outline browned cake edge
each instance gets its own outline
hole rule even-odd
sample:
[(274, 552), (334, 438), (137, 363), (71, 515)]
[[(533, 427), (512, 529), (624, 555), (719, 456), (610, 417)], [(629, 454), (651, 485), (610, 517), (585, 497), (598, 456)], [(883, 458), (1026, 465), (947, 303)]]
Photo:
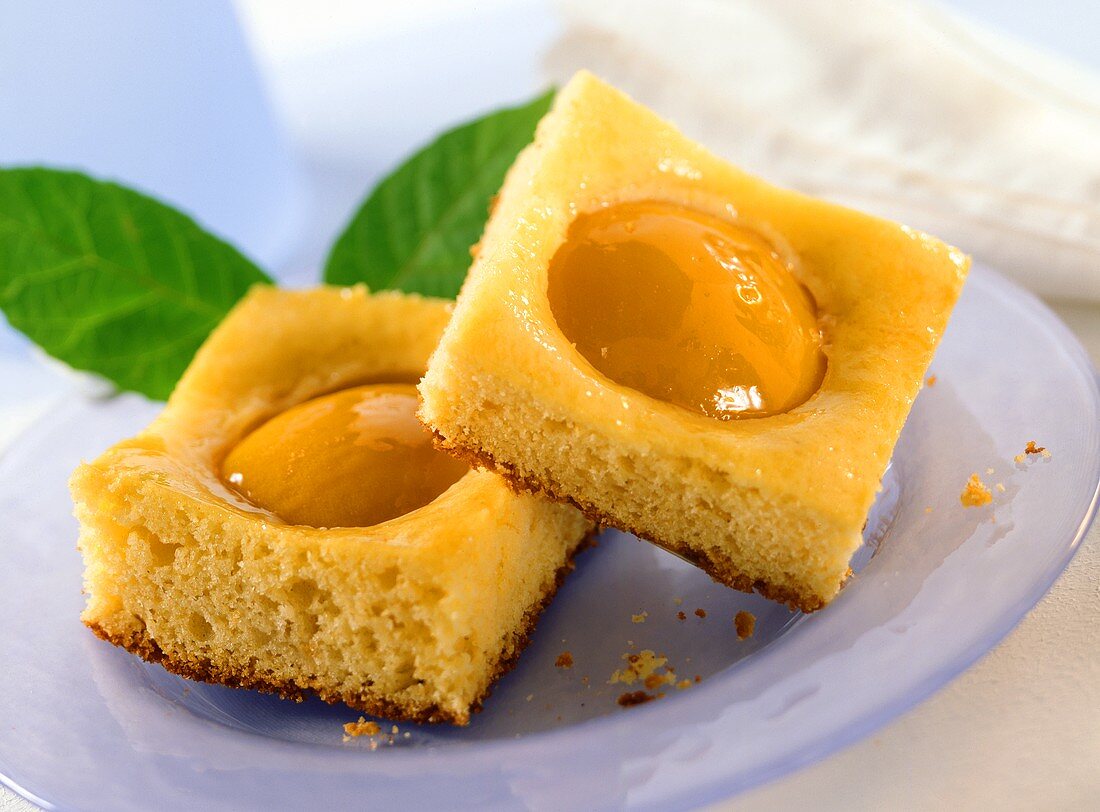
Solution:
[(510, 654), (507, 640), (483, 693), (471, 704), (468, 714), (458, 714), (434, 704), (426, 707), (409, 705), (369, 692), (343, 692), (314, 687), (301, 687), (293, 681), (275, 682), (246, 668), (224, 668), (203, 657), (164, 652), (146, 629), (115, 635), (92, 620), (84, 623), (99, 637), (171, 672), (189, 679), (276, 694), (282, 698), (300, 702), (312, 694), (331, 704), (343, 703), (356, 710), (392, 720), (420, 723), (448, 723), (463, 726), (469, 723), (469, 715), (480, 711), (498, 680), (515, 667), (520, 655), (529, 643), (539, 618), (569, 574), (575, 567), (575, 557), (592, 543), (598, 528), (587, 532), (570, 551), (564, 564), (556, 571), (553, 581), (536, 603), (525, 612), (519, 628), (513, 634)]
[(560, 492), (555, 483), (526, 477), (518, 472), (513, 465), (499, 461), (483, 449), (471, 447), (449, 440), (433, 426), (428, 425), (437, 447), (475, 467), (490, 470), (502, 478), (515, 492), (527, 492), (576, 507), (587, 517), (601, 526), (615, 528), (657, 545), (682, 558), (701, 569), (717, 582), (743, 592), (756, 593), (794, 609), (809, 613), (825, 607), (826, 603), (817, 595), (802, 592), (750, 577), (742, 572), (727, 558), (717, 558), (713, 554), (693, 549), (685, 543), (662, 540), (620, 521), (591, 504)]

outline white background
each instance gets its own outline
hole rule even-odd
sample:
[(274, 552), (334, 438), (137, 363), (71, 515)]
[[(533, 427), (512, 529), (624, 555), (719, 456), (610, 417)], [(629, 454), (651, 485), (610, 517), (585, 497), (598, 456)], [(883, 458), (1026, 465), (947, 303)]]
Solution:
[[(1094, 528), (1059, 583), (1002, 644), (939, 694), (866, 740), (807, 769), (749, 793), (728, 806), (740, 809), (1100, 809), (1100, 532)], [(310, 124), (301, 113), (311, 108), (304, 89), (289, 72), (302, 60), (353, 44), (362, 47), (416, 31), (417, 26), (476, 11), (488, 12), (515, 4), (510, 0), (405, 0), (401, 3), (268, 0), (237, 0), (241, 16), (255, 48), (276, 106), (299, 137)], [(1100, 4), (1089, 0), (1048, 0), (1042, 3), (955, 0), (949, 4), (1014, 35), (1100, 69)], [(1100, 307), (1054, 303), (1056, 309), (1088, 348), (1095, 363), (1100, 361)], [(0, 788), (0, 812), (31, 809), (30, 805)]]

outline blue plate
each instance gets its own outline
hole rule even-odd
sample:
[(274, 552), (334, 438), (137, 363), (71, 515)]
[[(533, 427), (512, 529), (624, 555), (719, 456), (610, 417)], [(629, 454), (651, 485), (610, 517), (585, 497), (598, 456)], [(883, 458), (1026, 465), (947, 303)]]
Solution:
[[(81, 566), (65, 480), (75, 465), (146, 424), (159, 407), (131, 395), (101, 401), (69, 396), (18, 438), (0, 460), (0, 772), (5, 783), (36, 802), (74, 809), (257, 809), (372, 805), (567, 808), (693, 806), (738, 792), (815, 760), (875, 729), (934, 692), (998, 642), (1045, 592), (1070, 560), (1094, 513), (1100, 476), (1100, 400), (1091, 364), (1070, 332), (1036, 299), (987, 269), (974, 270), (933, 365), (938, 381), (917, 398), (855, 562), (858, 573), (830, 608), (808, 617), (721, 587), (678, 559), (624, 534), (605, 532), (541, 621), (531, 646), (467, 729), (398, 724), (396, 735), (343, 742), (341, 725), (359, 714), (313, 701), (300, 705), (251, 692), (187, 682), (99, 641), (79, 624)], [(624, 654), (648, 648), (666, 656), (688, 688), (666, 686), (664, 699), (624, 710), (615, 700), (627, 688), (607, 682)], [(975, 470), (988, 484), (1001, 483), (989, 508), (963, 509), (958, 494)], [(757, 616), (755, 636), (738, 641), (731, 618), (741, 609)], [(1017, 465), (1013, 459), (1032, 438), (1052, 452)], [(15, 392), (24, 378), (13, 361), (5, 369), (4, 389)], [(574, 655), (573, 669), (556, 668), (553, 661), (566, 649)]]

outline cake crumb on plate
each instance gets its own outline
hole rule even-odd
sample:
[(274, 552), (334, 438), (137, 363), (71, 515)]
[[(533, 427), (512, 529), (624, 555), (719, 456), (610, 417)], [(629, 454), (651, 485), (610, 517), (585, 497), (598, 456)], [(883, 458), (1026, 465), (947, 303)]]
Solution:
[(621, 683), (632, 686), (636, 681), (641, 681), (648, 689), (652, 690), (664, 684), (669, 684), (675, 681), (674, 669), (669, 666), (667, 658), (649, 649), (636, 653), (629, 653), (622, 655), (622, 659), (626, 661), (626, 667), (615, 671), (609, 680), (609, 684)]
[(742, 610), (737, 612), (734, 619), (734, 623), (739, 641), (750, 638), (754, 633), (755, 629), (756, 617), (750, 612)]
[(1034, 440), (1032, 440), (1027, 442), (1024, 451), (1025, 455), (1040, 455), (1048, 459), (1051, 455), (1049, 451), (1044, 446), (1038, 446)]
[(626, 692), (618, 696), (617, 703), (623, 707), (629, 707), (642, 704), (657, 699), (659, 696), (640, 691)]
[(377, 722), (367, 720), (361, 715), (358, 720), (354, 722), (345, 723), (343, 726), (345, 740), (356, 737), (363, 736), (373, 736), (378, 734), (382, 731)]
[(1014, 457), (1014, 462), (1018, 465), (1022, 465), (1029, 456), (1039, 455), (1048, 460), (1051, 456), (1050, 451), (1044, 447), (1039, 445), (1033, 440), (1029, 440), (1026, 444), (1024, 451)]
[(984, 484), (976, 472), (971, 475), (959, 497), (961, 504), (965, 507), (979, 507), (989, 504), (993, 499), (991, 491)]

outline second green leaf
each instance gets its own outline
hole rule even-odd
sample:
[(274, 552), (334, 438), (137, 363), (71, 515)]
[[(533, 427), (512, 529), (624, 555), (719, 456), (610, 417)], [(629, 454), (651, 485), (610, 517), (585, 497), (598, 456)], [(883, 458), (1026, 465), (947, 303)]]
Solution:
[(392, 289), (448, 298), (456, 296), (470, 264), (469, 247), (479, 240), (486, 221), (490, 199), (499, 189), (506, 173), (520, 151), (531, 142), (537, 124), (552, 103), (552, 91), (520, 107), (504, 109), (455, 128), (412, 156), (376, 187), (335, 243), (325, 265), (325, 282), (346, 285), (363, 282), (372, 290)]

